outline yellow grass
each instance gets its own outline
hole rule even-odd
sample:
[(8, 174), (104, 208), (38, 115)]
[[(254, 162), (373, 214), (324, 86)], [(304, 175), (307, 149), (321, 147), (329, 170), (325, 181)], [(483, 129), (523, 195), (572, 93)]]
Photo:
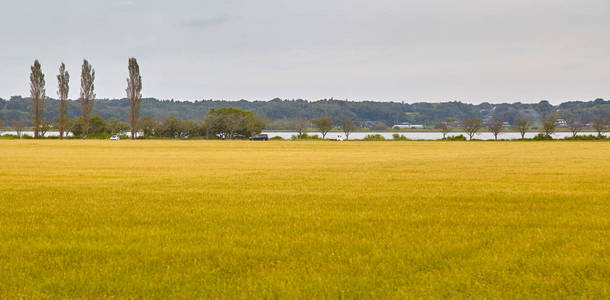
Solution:
[(76, 297), (161, 298), (223, 297), (240, 298), (394, 298), (417, 297), (553, 298), (562, 297), (610, 298), (610, 142), (317, 142), (127, 141), (16, 141), (0, 140), (0, 298)]

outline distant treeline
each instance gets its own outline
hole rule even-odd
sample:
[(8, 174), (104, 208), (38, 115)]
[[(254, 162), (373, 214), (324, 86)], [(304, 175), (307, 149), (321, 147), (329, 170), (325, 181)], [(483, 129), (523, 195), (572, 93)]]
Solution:
[[(161, 120), (171, 116), (181, 120), (202, 121), (211, 108), (235, 107), (250, 111), (271, 121), (267, 123), (267, 129), (294, 129), (292, 120), (300, 118), (309, 120), (327, 116), (333, 119), (349, 118), (361, 126), (381, 122), (388, 126), (403, 122), (433, 126), (440, 120), (451, 119), (460, 121), (472, 118), (484, 119), (493, 116), (512, 124), (520, 113), (530, 114), (534, 119), (549, 113), (555, 113), (560, 118), (566, 119), (576, 117), (586, 123), (590, 122), (596, 116), (606, 118), (610, 117), (610, 102), (600, 99), (586, 102), (580, 101), (566, 102), (555, 106), (546, 101), (533, 104), (515, 103), (492, 104), (484, 103), (475, 105), (459, 102), (425, 103), (376, 102), (370, 101), (359, 102), (329, 99), (316, 101), (275, 99), (268, 101), (238, 101), (204, 100), (192, 102), (144, 98), (141, 103), (140, 116), (153, 118)], [(0, 119), (5, 125), (15, 121), (22, 121), (29, 125), (32, 123), (32, 99), (15, 96), (8, 100), (0, 99)], [(92, 113), (106, 119), (115, 118), (122, 121), (127, 121), (131, 102), (127, 99), (100, 99), (95, 101)], [(46, 120), (56, 121), (59, 114), (59, 100), (47, 98), (42, 118)], [(80, 100), (68, 100), (67, 105), (67, 118), (78, 118), (81, 114)]]

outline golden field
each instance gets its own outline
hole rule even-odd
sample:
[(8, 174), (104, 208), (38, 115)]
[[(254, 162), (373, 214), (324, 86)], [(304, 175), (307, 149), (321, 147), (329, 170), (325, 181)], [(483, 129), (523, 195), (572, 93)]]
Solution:
[(308, 142), (150, 141), (4, 140), (0, 142), (0, 298), (268, 298), (609, 298), (610, 292), (610, 142)]

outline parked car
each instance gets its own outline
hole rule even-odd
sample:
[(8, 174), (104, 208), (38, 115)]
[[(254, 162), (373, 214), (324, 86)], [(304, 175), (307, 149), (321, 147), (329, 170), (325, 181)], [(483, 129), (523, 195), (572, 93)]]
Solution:
[(120, 138), (116, 135), (112, 135), (110, 138), (110, 140), (120, 140)]
[(250, 137), (249, 139), (253, 141), (267, 141), (269, 138), (267, 134), (257, 134), (255, 135)]

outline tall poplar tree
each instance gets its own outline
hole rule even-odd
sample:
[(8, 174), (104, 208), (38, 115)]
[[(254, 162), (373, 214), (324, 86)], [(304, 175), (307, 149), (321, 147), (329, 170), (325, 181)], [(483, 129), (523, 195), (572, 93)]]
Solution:
[(94, 89), (95, 71), (86, 59), (82, 63), (81, 78), (81, 88), (80, 92), (81, 102), (82, 118), (83, 122), (82, 127), (83, 133), (83, 137), (86, 138), (88, 134), (89, 130), (89, 118), (94, 102), (95, 96)]
[(142, 90), (142, 84), (141, 77), (138, 64), (136, 58), (130, 58), (128, 63), (129, 75), (127, 79), (127, 87), (126, 91), (127, 97), (130, 102), (130, 110), (128, 118), (131, 128), (131, 135), (132, 139), (135, 139), (137, 131), (137, 125), (139, 118), (140, 107), (142, 99), (141, 88)]
[(58, 94), (60, 102), (59, 115), (58, 120), (60, 139), (63, 139), (64, 133), (66, 128), (67, 114), (67, 102), (69, 90), (69, 83), (70, 77), (64, 63), (61, 63), (59, 70), (59, 75), (57, 75), (58, 83)]
[(35, 60), (34, 64), (31, 68), (30, 81), (30, 93), (32, 101), (32, 121), (34, 132), (34, 138), (38, 138), (41, 121), (41, 117), (44, 109), (44, 104), (46, 96), (44, 75), (41, 69), (41, 65), (38, 60)]

